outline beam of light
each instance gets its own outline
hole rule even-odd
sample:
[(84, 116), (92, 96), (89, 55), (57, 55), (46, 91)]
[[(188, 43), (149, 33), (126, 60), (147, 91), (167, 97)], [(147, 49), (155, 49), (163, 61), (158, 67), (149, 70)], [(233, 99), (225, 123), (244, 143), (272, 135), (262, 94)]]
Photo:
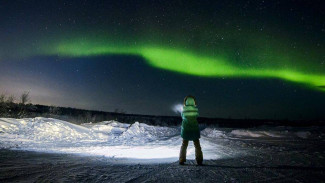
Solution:
[(177, 104), (173, 106), (172, 105), (172, 110), (177, 114), (178, 114), (182, 113), (183, 109), (183, 105), (181, 104)]
[[(50, 147), (41, 147), (17, 148), (11, 148), (18, 150), (24, 150), (40, 152), (56, 153), (69, 154), (75, 154), (89, 156), (100, 156), (110, 158), (126, 160), (129, 163), (135, 162), (148, 163), (174, 162), (178, 160), (181, 141), (180, 139), (177, 139), (178, 144), (164, 144), (164, 142), (160, 145), (155, 144), (141, 145), (117, 145), (95, 146), (91, 146), (85, 145), (74, 147), (75, 146), (67, 147), (57, 147), (55, 144)], [(204, 159), (222, 159), (227, 158), (222, 154), (225, 154), (223, 146), (215, 144), (208, 140), (204, 139), (201, 139), (201, 146), (204, 147)], [(195, 159), (195, 149), (193, 143), (189, 143), (187, 150), (187, 159)], [(241, 153), (234, 153), (231, 157), (239, 156)]]
[[(39, 149), (33, 148), (27, 150), (36, 151), (58, 153), (66, 153), (96, 156), (102, 156), (110, 158), (125, 159), (142, 160), (151, 161), (172, 162), (176, 161), (178, 158), (179, 150), (179, 146), (149, 146), (151, 145), (145, 146), (121, 146), (118, 145), (114, 146), (98, 146), (76, 147), (64, 147), (52, 148), (49, 150), (38, 148)], [(189, 154), (190, 157), (194, 159), (194, 150), (195, 149), (191, 148)]]
[[(87, 41), (70, 41), (72, 42), (58, 44), (53, 47), (46, 50), (45, 53), (48, 55), (58, 55), (64, 57), (73, 57), (94, 56), (116, 54), (142, 56), (148, 64), (153, 67), (167, 70), (184, 74), (206, 77), (217, 77), (240, 78), (275, 78), (301, 84), (306, 87), (318, 90), (325, 91), (325, 74), (316, 74), (308, 72), (304, 72), (300, 70), (292, 68), (283, 68), (279, 67), (277, 68), (261, 67), (259, 68), (241, 67), (234, 64), (228, 59), (221, 57), (214, 57), (197, 54), (188, 50), (180, 49), (176, 48), (174, 49), (155, 46), (123, 46), (114, 44), (112, 45)], [(283, 62), (287, 62), (284, 57)]]

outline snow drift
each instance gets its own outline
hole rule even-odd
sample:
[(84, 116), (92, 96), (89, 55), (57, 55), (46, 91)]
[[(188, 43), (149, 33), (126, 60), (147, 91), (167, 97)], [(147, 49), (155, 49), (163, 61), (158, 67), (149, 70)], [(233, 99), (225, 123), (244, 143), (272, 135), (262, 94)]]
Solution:
[[(38, 118), (13, 119), (11, 118), (0, 118), (0, 148), (18, 149), (47, 152), (72, 153), (91, 155), (99, 155), (108, 157), (123, 158), (152, 159), (158, 158), (161, 159), (170, 159), (174, 161), (177, 157), (181, 140), (179, 136), (179, 127), (162, 127), (152, 126), (136, 122), (132, 124), (127, 124), (114, 121), (106, 121), (94, 124), (88, 123), (80, 125), (76, 125), (65, 121), (49, 118), (36, 117)], [(189, 148), (189, 152), (194, 151)]]
[[(70, 153), (92, 155), (97, 155), (114, 158), (145, 159), (162, 159), (175, 162), (178, 158), (179, 150), (182, 140), (180, 136), (180, 127), (166, 127), (152, 126), (137, 122), (130, 124), (121, 123), (116, 121), (106, 121), (94, 124), (88, 123), (80, 125), (76, 125), (65, 121), (49, 118), (36, 117), (38, 118), (11, 119), (13, 118), (0, 118), (0, 148), (4, 148), (59, 153)], [(222, 149), (229, 148), (220, 145), (220, 139), (249, 138), (298, 138), (302, 139), (314, 137), (316, 136), (306, 129), (304, 131), (290, 130), (282, 128), (268, 129), (250, 129), (242, 130), (234, 129), (206, 128), (201, 131), (201, 145), (203, 148), (205, 159), (216, 159), (225, 156)], [(188, 149), (188, 159), (194, 159), (195, 150), (191, 142)], [(316, 134), (321, 138), (324, 136)]]
[(324, 136), (323, 132), (318, 130), (317, 127), (301, 128), (288, 128), (290, 129), (283, 127), (276, 127), (278, 128), (266, 129), (260, 129), (238, 130), (240, 129), (232, 130), (229, 134), (229, 136), (235, 137), (239, 137), (244, 138), (242, 137), (249, 138), (276, 138), (293, 139), (298, 138), (303, 139), (307, 139), (311, 138), (313, 139), (317, 138), (321, 138)]

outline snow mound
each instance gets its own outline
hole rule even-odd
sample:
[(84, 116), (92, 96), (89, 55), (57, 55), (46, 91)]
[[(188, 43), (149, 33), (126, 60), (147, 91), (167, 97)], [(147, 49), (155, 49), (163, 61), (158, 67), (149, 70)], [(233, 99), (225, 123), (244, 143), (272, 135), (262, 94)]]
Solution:
[(201, 131), (201, 135), (211, 138), (226, 138), (227, 136), (225, 132), (226, 131), (222, 131), (214, 128), (205, 128), (205, 129)]
[[(108, 138), (102, 135), (94, 133), (89, 129), (85, 127), (77, 125), (56, 119), (48, 118), (37, 117), (37, 118), (14, 119), (6, 118), (0, 118), (0, 133), (5, 134), (9, 137), (14, 137), (18, 139), (28, 140), (36, 142), (67, 142), (83, 140), (93, 140), (101, 138)], [(2, 138), (6, 138), (3, 135)]]
[(135, 145), (141, 145), (147, 142), (168, 139), (177, 135), (179, 136), (180, 132), (179, 128), (162, 127), (152, 126), (137, 122), (131, 125), (114, 121), (104, 121), (96, 124), (88, 123), (77, 125), (65, 121), (49, 118), (36, 117), (38, 118), (13, 119), (9, 118), (0, 118), (0, 135), (1, 139), (0, 144), (7, 144), (3, 142), (12, 142), (21, 147), (20, 142), (25, 142), (29, 141), (31, 143), (25, 143), (31, 146), (40, 145), (46, 143), (52, 143), (51, 146), (60, 146), (67, 144), (74, 146), (81, 143), (93, 141), (97, 143), (99, 142), (116, 145), (132, 143)]
[(268, 132), (264, 131), (258, 131), (242, 130), (232, 130), (230, 134), (235, 136), (244, 137), (250, 137), (254, 138), (263, 137), (282, 137), (282, 136), (275, 133)]
[[(13, 118), (0, 118), (0, 148), (4, 148), (25, 150), (60, 153), (72, 153), (88, 155), (98, 155), (113, 158), (150, 159), (157, 158), (161, 159), (168, 158), (168, 161), (174, 161), (177, 159), (179, 148), (181, 141), (179, 128), (159, 127), (152, 126), (136, 122), (132, 125), (113, 121), (105, 121), (93, 124), (87, 123), (80, 125), (76, 125), (65, 121), (49, 118), (36, 117), (38, 118), (11, 119)], [(189, 154), (190, 158), (194, 154)]]
[(95, 132), (100, 133), (106, 134), (109, 135), (113, 135), (117, 136), (120, 135), (127, 130), (130, 125), (130, 124), (121, 123), (113, 120), (111, 121), (105, 121), (94, 124), (90, 123), (87, 123), (81, 125), (89, 128)]
[(153, 126), (137, 122), (136, 122), (130, 126), (120, 137), (125, 139), (129, 139), (135, 141), (144, 143), (145, 142), (157, 140), (163, 140), (180, 134), (180, 132), (178, 128), (163, 127)]
[(252, 129), (250, 130), (232, 130), (229, 135), (232, 136), (240, 137), (259, 138), (299, 138), (306, 139), (310, 137), (311, 137), (311, 132), (307, 131), (292, 131), (284, 130), (280, 131), (268, 130), (260, 130)]

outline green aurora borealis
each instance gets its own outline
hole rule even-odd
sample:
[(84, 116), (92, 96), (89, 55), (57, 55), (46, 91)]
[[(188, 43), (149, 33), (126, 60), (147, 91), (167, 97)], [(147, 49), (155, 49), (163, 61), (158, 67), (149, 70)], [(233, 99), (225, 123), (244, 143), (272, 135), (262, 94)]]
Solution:
[[(109, 41), (94, 41), (83, 38), (81, 42), (80, 39), (72, 40), (65, 42), (56, 43), (39, 53), (41, 55), (57, 55), (63, 57), (83, 57), (118, 54), (125, 55), (131, 55), (143, 57), (146, 62), (151, 66), (160, 69), (164, 69), (175, 72), (204, 77), (231, 78), (275, 78), (297, 83), (310, 88), (325, 91), (325, 75), (320, 72), (313, 72), (309, 70), (313, 65), (302, 64), (300, 68), (295, 63), (297, 57), (292, 56), (289, 54), (281, 58), (282, 54), (275, 52), (271, 53), (278, 56), (271, 56), (268, 58), (264, 58), (265, 62), (278, 63), (282, 63), (281, 65), (263, 64), (257, 67), (258, 59), (260, 57), (259, 53), (252, 54), (249, 58), (255, 57), (252, 67), (244, 67), (239, 64), (236, 65), (234, 61), (225, 54), (211, 56), (180, 48), (168, 48), (167, 46), (152, 44), (155, 46), (147, 46), (143, 45), (135, 46), (123, 46), (116, 44), (110, 46)], [(260, 48), (256, 48), (256, 52), (258, 52)], [(308, 63), (308, 61), (302, 61), (302, 63)]]
[[(47, 40), (43, 43), (31, 49), (18, 49), (20, 57), (29, 57), (41, 55), (46, 56), (56, 55), (62, 57), (85, 57), (116, 54), (140, 56), (151, 66), (160, 69), (164, 69), (175, 72), (204, 77), (229, 78), (272, 78), (284, 80), (300, 84), (308, 88), (325, 91), (325, 75), (321, 70), (317, 72), (317, 67), (307, 60), (299, 59), (299, 53), (291, 53), (285, 54), (273, 48), (266, 53), (260, 53), (261, 49), (258, 44), (255, 48), (256, 52), (252, 51), (248, 52), (248, 56), (245, 58), (249, 64), (249, 68), (241, 63), (236, 63), (236, 58), (230, 56), (234, 54), (232, 51), (216, 51), (217, 54), (210, 50), (211, 54), (184, 48), (175, 46), (171, 47), (162, 44), (160, 45), (155, 43), (134, 45), (132, 44), (127, 45), (127, 41), (123, 40), (124, 46), (115, 40), (115, 44), (109, 44), (110, 41), (104, 39), (100, 41), (84, 38), (80, 39), (71, 39), (68, 41), (55, 41)], [(268, 56), (262, 57), (263, 54)]]
[[(206, 7), (199, 10), (195, 7), (186, 7), (183, 11), (177, 12), (172, 6), (160, 13), (159, 6), (144, 5), (138, 10), (131, 9), (128, 14), (120, 14), (125, 11), (119, 11), (120, 5), (106, 7), (111, 9), (110, 11), (96, 7), (96, 10), (87, 9), (84, 16), (71, 14), (67, 12), (63, 15), (51, 18), (51, 25), (44, 19), (37, 17), (25, 17), (17, 16), (17, 21), (31, 22), (16, 29), (23, 30), (23, 35), (20, 31), (3, 34), (0, 53), (0, 60), (14, 58), (24, 58), (38, 56), (85, 57), (120, 54), (125, 55), (132, 55), (141, 57), (152, 67), (180, 73), (203, 77), (228, 78), (254, 78), (258, 79), (271, 78), (292, 82), (311, 89), (325, 91), (325, 72), (324, 39), (323, 29), (311, 32), (296, 15), (285, 21), (280, 20), (288, 16), (285, 11), (281, 14), (275, 14), (271, 8), (268, 12), (248, 11), (244, 13), (245, 17), (234, 11), (229, 11), (229, 6), (216, 3), (217, 11)], [(86, 21), (87, 16), (98, 10), (98, 16), (106, 18), (99, 21), (93, 17)], [(80, 18), (79, 23), (71, 22), (74, 18), (69, 18), (67, 22), (61, 22), (64, 16)], [(310, 18), (310, 24), (317, 25), (321, 22)], [(193, 10), (200, 11), (200, 14), (191, 14)], [(185, 5), (175, 3), (175, 7)], [(281, 7), (277, 7), (275, 11), (280, 11)], [(4, 23), (4, 27), (13, 25)], [(46, 13), (50, 17), (50, 11)]]

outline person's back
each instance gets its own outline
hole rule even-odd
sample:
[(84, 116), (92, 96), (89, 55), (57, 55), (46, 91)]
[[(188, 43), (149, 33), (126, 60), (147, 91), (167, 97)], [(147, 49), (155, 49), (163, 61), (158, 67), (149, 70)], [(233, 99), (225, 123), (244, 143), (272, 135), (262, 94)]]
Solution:
[(184, 107), (183, 105), (182, 119), (181, 136), (183, 139), (183, 141), (180, 153), (180, 155), (179, 162), (182, 166), (186, 160), (186, 151), (188, 144), (189, 141), (194, 141), (196, 160), (198, 165), (201, 165), (203, 160), (203, 156), (199, 140), (200, 136), (199, 126), (198, 125), (197, 118), (199, 114), (198, 115), (198, 110), (196, 106), (196, 102), (194, 97), (192, 96), (186, 96), (184, 100)]

